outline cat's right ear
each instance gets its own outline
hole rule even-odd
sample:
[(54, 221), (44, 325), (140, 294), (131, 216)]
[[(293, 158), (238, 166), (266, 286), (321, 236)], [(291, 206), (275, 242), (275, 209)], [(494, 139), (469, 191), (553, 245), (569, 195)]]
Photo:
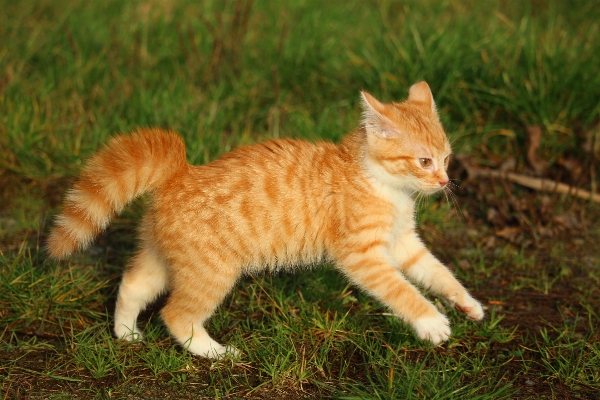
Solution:
[(363, 118), (362, 122), (368, 134), (373, 134), (382, 138), (398, 137), (401, 133), (392, 121), (385, 115), (386, 111), (386, 105), (382, 103), (374, 97), (365, 91), (361, 91), (361, 95), (363, 111)]
[(411, 101), (423, 103), (431, 108), (432, 112), (437, 115), (436, 107), (431, 90), (429, 86), (424, 80), (415, 84), (410, 87), (409, 92), (408, 101)]

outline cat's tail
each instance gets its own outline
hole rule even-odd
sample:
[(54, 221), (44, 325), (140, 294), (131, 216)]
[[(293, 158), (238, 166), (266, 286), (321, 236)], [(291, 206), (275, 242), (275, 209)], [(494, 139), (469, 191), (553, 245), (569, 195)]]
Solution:
[(106, 228), (114, 215), (120, 212), (131, 201), (142, 194), (157, 189), (167, 181), (186, 170), (188, 166), (185, 154), (185, 145), (180, 136), (174, 133), (158, 129), (139, 129), (130, 135), (122, 135), (113, 137), (105, 148), (101, 150), (91, 158), (83, 169), (78, 180), (66, 195), (63, 210), (57, 217), (47, 243), (48, 254), (54, 258), (64, 258), (78, 249), (85, 249), (98, 234)]

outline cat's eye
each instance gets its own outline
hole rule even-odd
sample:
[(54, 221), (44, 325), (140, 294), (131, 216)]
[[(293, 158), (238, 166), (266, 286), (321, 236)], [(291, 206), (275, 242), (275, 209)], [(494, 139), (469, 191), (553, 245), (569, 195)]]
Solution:
[(421, 167), (426, 168), (430, 167), (432, 164), (432, 160), (429, 158), (419, 158), (419, 160)]
[(446, 156), (444, 160), (444, 165), (447, 166), (448, 166), (449, 160), (449, 156)]

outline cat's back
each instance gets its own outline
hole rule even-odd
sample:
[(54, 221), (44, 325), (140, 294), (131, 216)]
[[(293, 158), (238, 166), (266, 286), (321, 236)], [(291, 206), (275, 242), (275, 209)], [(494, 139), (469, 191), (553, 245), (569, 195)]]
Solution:
[(190, 167), (185, 176), (168, 184), (154, 196), (153, 213), (156, 221), (162, 221), (155, 227), (174, 239), (188, 235), (216, 237), (216, 246), (232, 248), (234, 252), (251, 256), (244, 264), (280, 266), (302, 263), (311, 263), (322, 259), (330, 232), (329, 225), (337, 184), (344, 162), (339, 146), (329, 142), (312, 142), (285, 139), (269, 141), (237, 149), (208, 164)]
[(286, 139), (272, 139), (267, 141), (239, 148), (224, 155), (220, 158), (208, 164), (198, 166), (194, 168), (201, 180), (207, 176), (212, 176), (224, 174), (230, 175), (247, 173), (262, 176), (270, 176), (275, 177), (281, 175), (308, 173), (312, 171), (324, 169), (329, 166), (330, 162), (338, 158), (339, 149), (336, 144), (324, 141), (312, 142), (302, 140)]
[(191, 191), (200, 190), (208, 194), (217, 192), (226, 188), (233, 193), (258, 196), (262, 193), (272, 200), (277, 200), (278, 192), (290, 191), (301, 184), (304, 189), (330, 181), (332, 171), (340, 168), (339, 151), (338, 146), (330, 142), (310, 142), (301, 140), (281, 139), (263, 142), (239, 148), (224, 155), (218, 159), (207, 164), (191, 167), (185, 184)]

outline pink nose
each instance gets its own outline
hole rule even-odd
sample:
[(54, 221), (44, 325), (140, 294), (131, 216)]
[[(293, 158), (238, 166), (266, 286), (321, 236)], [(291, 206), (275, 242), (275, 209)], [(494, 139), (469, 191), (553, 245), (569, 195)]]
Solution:
[(442, 180), (444, 181), (439, 181), (440, 186), (444, 187), (445, 186), (448, 184), (448, 180)]

